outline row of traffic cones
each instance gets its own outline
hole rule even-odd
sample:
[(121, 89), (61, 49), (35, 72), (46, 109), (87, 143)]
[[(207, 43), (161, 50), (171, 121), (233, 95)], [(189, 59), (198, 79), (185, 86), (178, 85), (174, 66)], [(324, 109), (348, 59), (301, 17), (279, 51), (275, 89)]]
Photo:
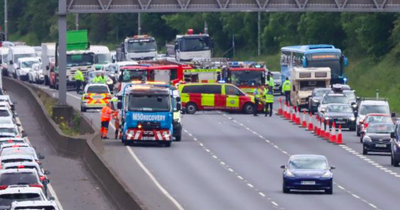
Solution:
[(339, 144), (343, 144), (342, 133), (342, 128), (339, 124), (338, 130), (334, 121), (331, 128), (329, 122), (322, 118), (322, 119), (316, 116), (316, 125), (313, 124), (313, 116), (310, 112), (308, 119), (308, 123), (306, 118), (307, 116), (306, 111), (303, 111), (303, 116), (301, 121), (300, 116), (300, 112), (298, 107), (292, 106), (286, 102), (282, 104), (282, 98), (279, 98), (278, 103), (279, 101), (278, 115), (279, 115), (295, 124), (300, 126), (314, 133), (314, 135), (318, 136), (332, 143)]

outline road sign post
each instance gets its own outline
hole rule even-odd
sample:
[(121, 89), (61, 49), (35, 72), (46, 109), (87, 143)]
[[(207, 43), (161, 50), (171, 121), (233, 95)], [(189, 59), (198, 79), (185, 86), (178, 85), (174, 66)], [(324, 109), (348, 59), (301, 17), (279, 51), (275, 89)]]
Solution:
[(58, 60), (58, 68), (59, 74), (58, 78), (59, 90), (59, 103), (62, 105), (66, 105), (66, 51), (66, 36), (67, 28), (66, 17), (67, 13), (66, 4), (66, 0), (59, 0), (59, 11), (58, 15), (59, 29), (59, 43), (58, 47), (59, 47), (58, 53), (59, 51)]

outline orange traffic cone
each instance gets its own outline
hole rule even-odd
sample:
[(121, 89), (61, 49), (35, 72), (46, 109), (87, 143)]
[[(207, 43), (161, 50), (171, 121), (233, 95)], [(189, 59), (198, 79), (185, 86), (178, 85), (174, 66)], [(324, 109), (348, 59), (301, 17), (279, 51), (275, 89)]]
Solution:
[(334, 121), (333, 121), (331, 133), (330, 140), (330, 142), (335, 143), (336, 141), (336, 125)]
[(296, 120), (296, 109), (293, 105), (291, 120), (294, 124)]
[(288, 120), (290, 120), (290, 108), (288, 104), (288, 103), (285, 102), (285, 105), (286, 109), (285, 107), (286, 113), (285, 119), (286, 118)]
[(311, 113), (309, 115), (308, 130), (312, 132), (313, 132), (314, 127), (313, 129), (314, 126), (313, 125), (313, 117)]
[(326, 126), (325, 133), (325, 137), (324, 138), (329, 141), (330, 135), (330, 131), (329, 122), (327, 119), (326, 123), (327, 121)]
[(279, 98), (278, 102), (279, 100), (279, 104), (278, 115), (282, 115), (283, 114), (282, 105), (282, 98)]
[(303, 127), (307, 129), (306, 113), (306, 111), (303, 111), (302, 128)]
[(337, 138), (336, 143), (337, 144), (343, 144), (342, 133), (342, 127), (343, 126), (339, 125), (339, 129)]
[(295, 124), (300, 125), (300, 119), (299, 108), (297, 107), (296, 113), (296, 117)]
[(319, 133), (319, 124), (320, 124), (318, 115), (317, 114), (316, 121), (316, 125), (314, 127), (314, 135), (317, 135), (318, 137)]
[(324, 138), (325, 134), (325, 122), (324, 118), (321, 118), (322, 122), (321, 120), (320, 133), (320, 137), (323, 138)]

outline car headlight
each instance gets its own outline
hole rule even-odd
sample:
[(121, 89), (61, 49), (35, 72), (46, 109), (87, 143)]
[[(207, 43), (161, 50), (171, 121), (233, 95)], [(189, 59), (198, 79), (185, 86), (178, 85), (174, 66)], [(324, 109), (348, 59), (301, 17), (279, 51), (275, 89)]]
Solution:
[(398, 142), (396, 143), (399, 148), (400, 146), (400, 142)]
[(285, 175), (288, 177), (295, 177), (293, 173), (292, 173), (288, 170), (286, 170)]
[(325, 117), (325, 120), (330, 120), (332, 118), (328, 117)]
[(327, 110), (325, 108), (321, 108), (321, 112), (325, 112)]
[(363, 141), (371, 142), (372, 141), (370, 137), (366, 136), (363, 138)]
[(320, 101), (318, 100), (313, 98), (312, 100), (314, 103), (318, 103)]
[(352, 104), (353, 109), (354, 108), (357, 108), (357, 104)]
[(321, 176), (324, 178), (330, 178), (334, 175), (329, 171), (328, 171)]
[(350, 118), (351, 121), (355, 121), (356, 119), (354, 116)]

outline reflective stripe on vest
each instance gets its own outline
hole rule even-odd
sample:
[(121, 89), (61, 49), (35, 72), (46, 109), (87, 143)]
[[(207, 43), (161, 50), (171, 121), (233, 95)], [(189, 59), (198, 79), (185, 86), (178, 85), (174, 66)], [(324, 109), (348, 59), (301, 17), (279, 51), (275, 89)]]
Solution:
[(271, 94), (270, 92), (266, 94), (265, 99), (266, 97), (266, 102), (269, 103), (273, 103), (274, 102), (274, 98), (273, 94)]
[(291, 89), (291, 82), (287, 80), (283, 83), (282, 90), (283, 91), (290, 91)]

